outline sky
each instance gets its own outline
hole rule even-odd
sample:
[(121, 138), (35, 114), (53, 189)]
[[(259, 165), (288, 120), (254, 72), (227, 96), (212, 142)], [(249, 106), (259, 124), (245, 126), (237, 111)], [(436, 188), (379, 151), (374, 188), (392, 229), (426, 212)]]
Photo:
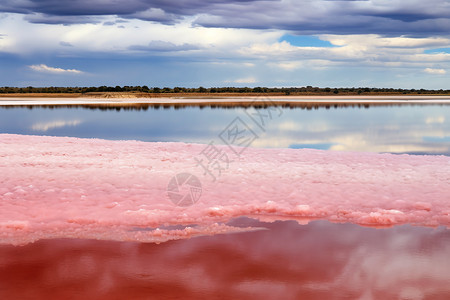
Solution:
[(450, 89), (450, 0), (369, 0), (365, 1), (313, 0), (230, 0), (0, 0), (0, 86), (87, 86), (146, 85), (150, 87), (249, 86), (287, 87), (292, 86), (345, 87), (366, 87)]

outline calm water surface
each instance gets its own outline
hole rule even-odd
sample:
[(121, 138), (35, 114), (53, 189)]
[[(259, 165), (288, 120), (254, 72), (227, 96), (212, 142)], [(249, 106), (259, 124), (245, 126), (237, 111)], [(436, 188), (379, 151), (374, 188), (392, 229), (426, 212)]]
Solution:
[(224, 143), (218, 136), (237, 118), (259, 137), (250, 146), (257, 147), (313, 148), (333, 150), (428, 154), (450, 154), (450, 106), (430, 105), (428, 106), (402, 106), (359, 108), (355, 107), (307, 110), (297, 108), (247, 109), (241, 108), (229, 109), (188, 107), (180, 109), (149, 108), (145, 110), (106, 110), (82, 108), (57, 108), (53, 109), (38, 107), (32, 109), (24, 108), (0, 108), (0, 132), (39, 135), (66, 136), (120, 140), (125, 139), (133, 139), (145, 141), (177, 141), (209, 144), (212, 140), (217, 144)]
[(0, 296), (5, 299), (259, 299), (450, 299), (450, 230), (403, 226), (386, 229), (367, 228), (350, 224), (334, 224), (324, 221), (314, 221), (307, 225), (300, 225), (293, 221), (279, 221), (272, 223), (263, 223), (245, 219), (238, 221), (246, 225), (266, 227), (263, 231), (205, 237), (154, 244), (85, 240), (45, 240), (21, 247), (7, 246), (0, 247)]

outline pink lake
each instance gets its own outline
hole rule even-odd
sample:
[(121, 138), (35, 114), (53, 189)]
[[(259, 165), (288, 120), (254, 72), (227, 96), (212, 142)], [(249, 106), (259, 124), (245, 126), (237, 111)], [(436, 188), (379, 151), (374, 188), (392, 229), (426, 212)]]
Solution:
[(314, 221), (307, 225), (300, 225), (293, 221), (279, 221), (272, 223), (262, 223), (250, 219), (242, 218), (234, 221), (234, 225), (266, 227), (264, 231), (218, 235), (166, 242), (161, 244), (70, 239), (42, 240), (25, 246), (0, 246), (0, 299), (139, 299), (448, 299), (450, 292), (450, 231), (443, 228), (435, 229), (405, 225), (387, 229), (368, 228), (350, 224), (335, 224), (324, 221)]
[[(50, 289), (55, 298), (74, 299), (224, 298), (231, 299), (328, 299), (337, 294), (343, 298), (380, 299), (447, 299), (450, 294), (450, 266), (448, 258), (450, 251), (450, 156), (405, 155), (289, 149), (248, 149), (230, 162), (214, 181), (195, 161), (205, 148), (202, 144), (158, 143), (0, 134), (0, 299), (48, 298)], [(168, 192), (172, 178), (183, 171), (193, 175), (201, 181), (201, 195), (193, 205), (174, 205)], [(180, 195), (198, 194), (198, 186), (180, 184)], [(217, 146), (220, 153), (233, 154), (224, 146)]]

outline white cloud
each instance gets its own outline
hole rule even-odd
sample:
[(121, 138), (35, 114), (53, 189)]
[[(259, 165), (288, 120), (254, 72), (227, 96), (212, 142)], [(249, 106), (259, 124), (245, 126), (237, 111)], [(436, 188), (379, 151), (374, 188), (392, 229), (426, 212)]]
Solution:
[(300, 61), (290, 61), (288, 62), (284, 62), (276, 63), (275, 66), (288, 71), (297, 69), (302, 67), (305, 65)]
[[(44, 24), (31, 24), (25, 21), (19, 14), (6, 14), (0, 21), (1, 34), (5, 35), (0, 44), (0, 50), (9, 53), (31, 55), (38, 53), (49, 53), (69, 56), (90, 53), (97, 53), (131, 55), (142, 55), (129, 48), (135, 45), (148, 45), (155, 41), (169, 45), (192, 45), (204, 49), (202, 57), (230, 57), (236, 55), (236, 50), (254, 43), (271, 43), (277, 41), (285, 32), (230, 28), (212, 28), (196, 27), (191, 25), (192, 18), (187, 18), (172, 26), (132, 19), (125, 23), (123, 30), (117, 30), (116, 26), (102, 26), (106, 22), (118, 22), (116, 16), (104, 16), (98, 17), (101, 22), (94, 24), (75, 24), (68, 26)], [(73, 47), (61, 47), (61, 40), (66, 45), (73, 45)], [(171, 55), (171, 53), (162, 53), (161, 55)], [(198, 52), (191, 55), (200, 55)]]
[(257, 79), (253, 77), (249, 77), (245, 78), (241, 78), (234, 80), (228, 80), (224, 82), (226, 83), (236, 83), (245, 84), (256, 83), (257, 81)]
[(446, 70), (442, 69), (437, 69), (428, 68), (424, 69), (424, 72), (431, 74), (436, 74), (441, 75), (446, 74)]
[(291, 121), (285, 121), (278, 124), (278, 129), (281, 131), (300, 131), (304, 129), (304, 127), (300, 122), (296, 122), (289, 120)]
[[(445, 37), (426, 38), (396, 37), (385, 37), (374, 34), (338, 35), (318, 35), (317, 37), (338, 47), (296, 47), (285, 41), (279, 42), (280, 37), (289, 32), (282, 30), (259, 30), (228, 28), (209, 28), (192, 26), (193, 17), (186, 17), (174, 26), (132, 19), (128, 20), (123, 30), (119, 30), (114, 26), (102, 26), (106, 22), (117, 22), (117, 16), (99, 16), (100, 23), (93, 24), (74, 24), (69, 26), (42, 24), (30, 24), (17, 14), (6, 14), (0, 21), (0, 27), (4, 38), (0, 40), (0, 50), (9, 53), (32, 55), (36, 53), (51, 53), (69, 57), (81, 53), (100, 53), (124, 55), (143, 55), (142, 50), (159, 50), (157, 55), (195, 57), (196, 62), (200, 59), (210, 62), (221, 61), (230, 62), (245, 59), (251, 62), (242, 64), (247, 67), (261, 65), (258, 59), (284, 70), (292, 71), (308, 68), (351, 65), (400, 68), (405, 67), (422, 70), (438, 63), (443, 70), (450, 66), (450, 53), (424, 53), (424, 51), (434, 48), (444, 48), (450, 46), (450, 39)], [(178, 51), (197, 49), (197, 51)]]
[(52, 129), (70, 126), (76, 126), (82, 123), (82, 121), (78, 120), (66, 121), (60, 120), (62, 121), (56, 121), (46, 122), (36, 123), (31, 126), (32, 131), (40, 131), (45, 132)]
[(437, 116), (435, 117), (427, 117), (425, 121), (426, 124), (442, 124), (444, 123), (446, 118), (444, 117), (446, 116)]
[[(266, 60), (271, 59), (269, 64), (288, 71), (299, 69), (322, 68), (333, 66), (347, 66), (356, 64), (360, 67), (418, 68), (418, 70), (427, 68), (425, 72), (436, 74), (446, 74), (445, 69), (450, 63), (450, 53), (424, 53), (429, 49), (435, 47), (445, 47), (450, 44), (450, 38), (420, 38), (398, 37), (384, 37), (370, 33), (369, 35), (319, 35), (320, 39), (340, 47), (301, 47), (292, 45), (286, 41), (280, 42), (276, 41), (267, 43), (253, 43), (239, 49), (238, 54), (253, 59), (258, 58)], [(427, 67), (431, 64), (439, 64), (444, 68), (435, 70)]]
[(445, 47), (450, 43), (450, 39), (446, 38), (437, 38), (433, 37), (419, 38), (413, 38), (401, 36), (399, 37), (383, 37), (379, 35), (375, 34), (353, 35), (320, 35), (320, 39), (327, 41), (334, 45), (339, 46), (343, 46), (351, 44), (355, 44), (366, 45), (369, 47), (374, 46), (381, 48), (418, 48), (441, 47)]
[(56, 73), (60, 74), (63, 73), (74, 73), (78, 74), (83, 73), (82, 71), (74, 69), (64, 69), (60, 68), (50, 67), (44, 64), (39, 64), (41, 65), (31, 65), (28, 67), (35, 71), (39, 72)]
[[(95, 58), (102, 57), (82, 71), (88, 72), (96, 67), (115, 69), (117, 64), (104, 65), (109, 58), (140, 59), (144, 61), (155, 61), (162, 57), (176, 57), (180, 61), (195, 64), (205, 72), (196, 72), (198, 78), (189, 79), (187, 83), (183, 83), (171, 77), (159, 76), (157, 85), (219, 85), (223, 83), (251, 84), (256, 83), (256, 78), (246, 76), (257, 76), (257, 83), (266, 86), (277, 85), (281, 86), (301, 84), (319, 86), (369, 85), (373, 86), (414, 87), (418, 86), (426, 88), (444, 88), (447, 74), (444, 70), (450, 70), (450, 53), (428, 53), (430, 49), (449, 48), (450, 40), (448, 36), (423, 38), (402, 36), (390, 37), (374, 34), (336, 35), (315, 35), (321, 40), (330, 42), (336, 47), (298, 47), (285, 41), (280, 42), (280, 38), (286, 34), (295, 35), (295, 31), (228, 28), (210, 28), (192, 25), (198, 17), (193, 15), (177, 20), (176, 25), (171, 25), (132, 19), (122, 24), (125, 28), (118, 30), (116, 26), (104, 26), (104, 24), (117, 24), (122, 21), (113, 15), (96, 16), (98, 23), (84, 24), (73, 24), (69, 26), (45, 24), (32, 24), (23, 19), (22, 15), (11, 13), (4, 13), (0, 21), (1, 34), (0, 51), (20, 57), (38, 57), (67, 58), (63, 66), (70, 65), (70, 69), (64, 70), (53, 61), (45, 61), (46, 65), (34, 65), (29, 67), (38, 72), (47, 72), (47, 74), (74, 74), (79, 73), (80, 68), (72, 58), (77, 57)], [(147, 16), (141, 15), (141, 19), (164, 19), (158, 10), (148, 10)], [(374, 77), (379, 70), (393, 77), (404, 74), (403, 79), (394, 82), (386, 77)], [(110, 83), (105, 79), (96, 84), (102, 85), (105, 81), (112, 85), (128, 82), (128, 78), (122, 79), (115, 77)], [(418, 78), (426, 78), (430, 73), (435, 74), (436, 80), (428, 82)], [(132, 81), (142, 85), (142, 77), (137, 75)], [(340, 72), (343, 76), (331, 76)], [(364, 80), (367, 84), (354, 80)], [(215, 72), (211, 77), (208, 72)], [(81, 77), (75, 79), (82, 81)]]

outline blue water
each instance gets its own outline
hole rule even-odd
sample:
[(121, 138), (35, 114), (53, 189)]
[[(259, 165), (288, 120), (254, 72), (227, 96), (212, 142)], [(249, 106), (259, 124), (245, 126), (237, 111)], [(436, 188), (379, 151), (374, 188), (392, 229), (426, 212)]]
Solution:
[(250, 108), (235, 108), (231, 109), (190, 107), (179, 109), (148, 108), (144, 110), (104, 110), (79, 107), (67, 107), (55, 108), (35, 107), (31, 109), (24, 107), (0, 108), (0, 132), (5, 133), (111, 139), (115, 140), (174, 141), (188, 142), (224, 144), (220, 137), (236, 124), (237, 120), (240, 125), (252, 130), (256, 139), (252, 142), (251, 147), (271, 147), (309, 148), (333, 150), (427, 154), (439, 154), (450, 155), (450, 106), (429, 105), (422, 106), (398, 106), (361, 108), (353, 107), (327, 109), (323, 108), (310, 110), (283, 108), (260, 109)]

